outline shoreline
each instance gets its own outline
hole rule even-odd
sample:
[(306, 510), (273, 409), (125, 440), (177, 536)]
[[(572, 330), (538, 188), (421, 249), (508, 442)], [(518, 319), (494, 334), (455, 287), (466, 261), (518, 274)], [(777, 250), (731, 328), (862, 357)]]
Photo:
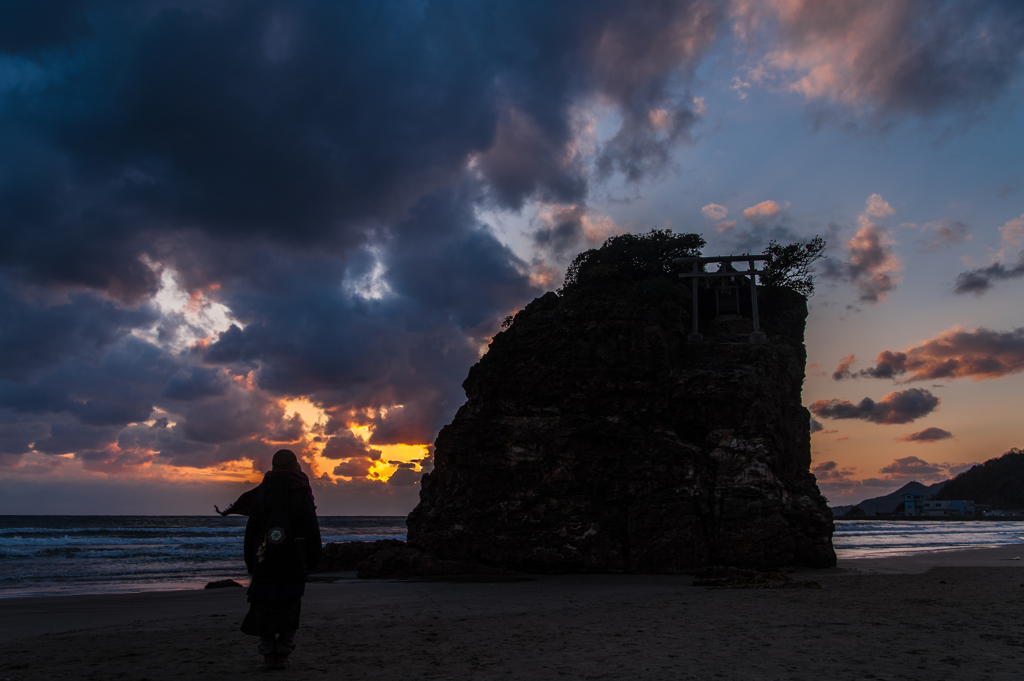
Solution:
[[(1001, 547), (930, 552), (912, 556), (843, 560), (836, 569), (796, 571), (792, 578), (817, 580), (822, 589), (719, 590), (693, 587), (690, 575), (521, 575), (517, 579), (407, 580), (356, 580), (351, 572), (323, 576), (334, 581), (308, 583), (292, 671), (275, 672), (277, 678), (339, 677), (382, 680), (480, 678), (547, 679), (560, 677), (610, 679), (839, 679), (887, 678), (1014, 679), (1024, 658), (1017, 615), (1024, 604), (1024, 560), (1008, 560), (1024, 553), (1024, 544)], [(237, 631), (247, 608), (244, 588), (0, 599), (0, 679), (103, 678), (249, 678), (259, 671), (254, 639)]]
[[(1006, 544), (960, 547), (942, 547), (896, 554), (858, 557), (839, 557), (836, 568), (826, 569), (798, 568), (792, 573), (801, 575), (803, 579), (849, 573), (868, 574), (919, 574), (936, 567), (1008, 567), (1018, 560), (1024, 565), (1024, 542), (1017, 544)], [(4, 611), (4, 604), (14, 601), (30, 601), (42, 599), (62, 599), (146, 596), (150, 595), (190, 593), (204, 590), (205, 582), (187, 586), (185, 582), (177, 582), (174, 588), (130, 589), (81, 593), (63, 593), (4, 596), (0, 591), (0, 614)], [(341, 573), (310, 573), (309, 583), (331, 583), (339, 579), (356, 583), (390, 583), (408, 581), (404, 579), (357, 579), (354, 571)], [(245, 591), (248, 578), (235, 575), (229, 577), (242, 583), (243, 588), (218, 589), (209, 591)], [(460, 581), (484, 581), (488, 581), (487, 576), (463, 576)], [(607, 577), (672, 577), (668, 575), (609, 575)], [(549, 576), (524, 574), (518, 576), (530, 580)], [(0, 623), (0, 637), (5, 632)], [(596, 575), (581, 574), (576, 576), (587, 577)]]

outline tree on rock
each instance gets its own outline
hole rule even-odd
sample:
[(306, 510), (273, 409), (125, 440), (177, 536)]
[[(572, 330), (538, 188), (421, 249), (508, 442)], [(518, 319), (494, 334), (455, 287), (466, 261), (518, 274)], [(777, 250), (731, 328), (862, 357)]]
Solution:
[(674, 234), (671, 229), (661, 230), (653, 229), (645, 234), (623, 234), (609, 237), (599, 249), (591, 249), (579, 254), (567, 268), (564, 284), (559, 293), (585, 287), (634, 282), (658, 275), (668, 275), (679, 268), (674, 263), (675, 258), (700, 256), (700, 250), (707, 244), (699, 234)]
[(767, 287), (783, 287), (792, 289), (807, 297), (813, 296), (815, 275), (813, 265), (817, 260), (827, 257), (823, 254), (827, 244), (820, 236), (816, 236), (807, 243), (795, 243), (783, 246), (773, 239), (762, 253), (769, 258), (765, 263), (761, 277), (761, 285)]

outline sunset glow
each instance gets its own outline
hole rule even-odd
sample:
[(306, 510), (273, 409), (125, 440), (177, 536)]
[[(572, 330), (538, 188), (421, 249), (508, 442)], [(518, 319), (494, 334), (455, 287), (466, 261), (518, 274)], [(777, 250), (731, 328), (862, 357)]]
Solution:
[(260, 480), (279, 447), (295, 451), (323, 514), (405, 514), (417, 503), (421, 476), (433, 468), (432, 442), (465, 401), (462, 383), (509, 316), (560, 285), (573, 258), (614, 235), (662, 229), (703, 234), (706, 255), (761, 253), (769, 243), (828, 242), (808, 310), (803, 403), (812, 410), (812, 464), (824, 493), (837, 504), (892, 490), (909, 480), (936, 481), (1022, 444), (1018, 402), (1024, 391), (1024, 173), (1021, 169), (1022, 16), (1016, 3), (822, 2), (755, 0), (591, 4), (562, 11), (518, 3), (449, 6), (431, 2), (371, 11), (329, 3), (151, 3), (120, 6), (67, 3), (0, 40), (0, 139), (5, 149), (0, 196), (0, 513), (208, 513)]

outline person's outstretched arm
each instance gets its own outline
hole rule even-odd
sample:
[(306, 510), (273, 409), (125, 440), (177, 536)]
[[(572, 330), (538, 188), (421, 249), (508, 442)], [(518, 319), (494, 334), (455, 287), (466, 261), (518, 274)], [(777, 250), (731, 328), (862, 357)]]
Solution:
[(256, 557), (256, 552), (262, 539), (260, 535), (263, 527), (263, 523), (261, 515), (258, 510), (254, 507), (251, 511), (246, 525), (244, 537), (244, 558), (248, 572), (251, 576), (254, 570)]

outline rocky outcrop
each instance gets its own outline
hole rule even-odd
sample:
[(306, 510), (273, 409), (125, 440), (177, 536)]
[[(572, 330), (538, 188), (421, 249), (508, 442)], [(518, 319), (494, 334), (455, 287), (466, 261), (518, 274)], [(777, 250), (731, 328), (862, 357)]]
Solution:
[(380, 540), (371, 542), (367, 541), (332, 542), (324, 545), (319, 564), (309, 572), (313, 573), (337, 572), (358, 570), (361, 563), (379, 551), (390, 549), (400, 549), (406, 547), (406, 543), (399, 540)]
[[(371, 542), (359, 541), (328, 543), (324, 545), (320, 563), (310, 570), (311, 574), (352, 571), (356, 571), (359, 578), (377, 578), (423, 576), (487, 575), (509, 574), (509, 570), (499, 567), (470, 563), (454, 560), (444, 560), (427, 554), (421, 550), (407, 546), (406, 542), (398, 540), (380, 540)], [(216, 588), (209, 585), (205, 588)]]
[(421, 576), (490, 575), (510, 574), (510, 570), (499, 567), (487, 566), (451, 560), (441, 560), (418, 549), (405, 547), (407, 548), (390, 548), (379, 550), (360, 563), (357, 574), (358, 578), (375, 578)]
[(710, 565), (768, 569), (791, 565), (821, 567), (835, 565), (832, 516), (810, 473), (809, 412), (800, 404), (805, 360), (803, 340), (806, 300), (779, 290), (760, 297), (767, 343), (752, 345), (728, 325), (708, 325), (703, 342), (689, 342), (688, 289), (666, 278), (628, 284), (623, 290), (561, 296), (550, 293), (534, 301), (498, 336), (463, 384), (469, 399), (435, 441), (435, 469), (423, 478), (420, 503), (408, 518), (409, 544), (439, 558), (537, 572), (684, 572)]

